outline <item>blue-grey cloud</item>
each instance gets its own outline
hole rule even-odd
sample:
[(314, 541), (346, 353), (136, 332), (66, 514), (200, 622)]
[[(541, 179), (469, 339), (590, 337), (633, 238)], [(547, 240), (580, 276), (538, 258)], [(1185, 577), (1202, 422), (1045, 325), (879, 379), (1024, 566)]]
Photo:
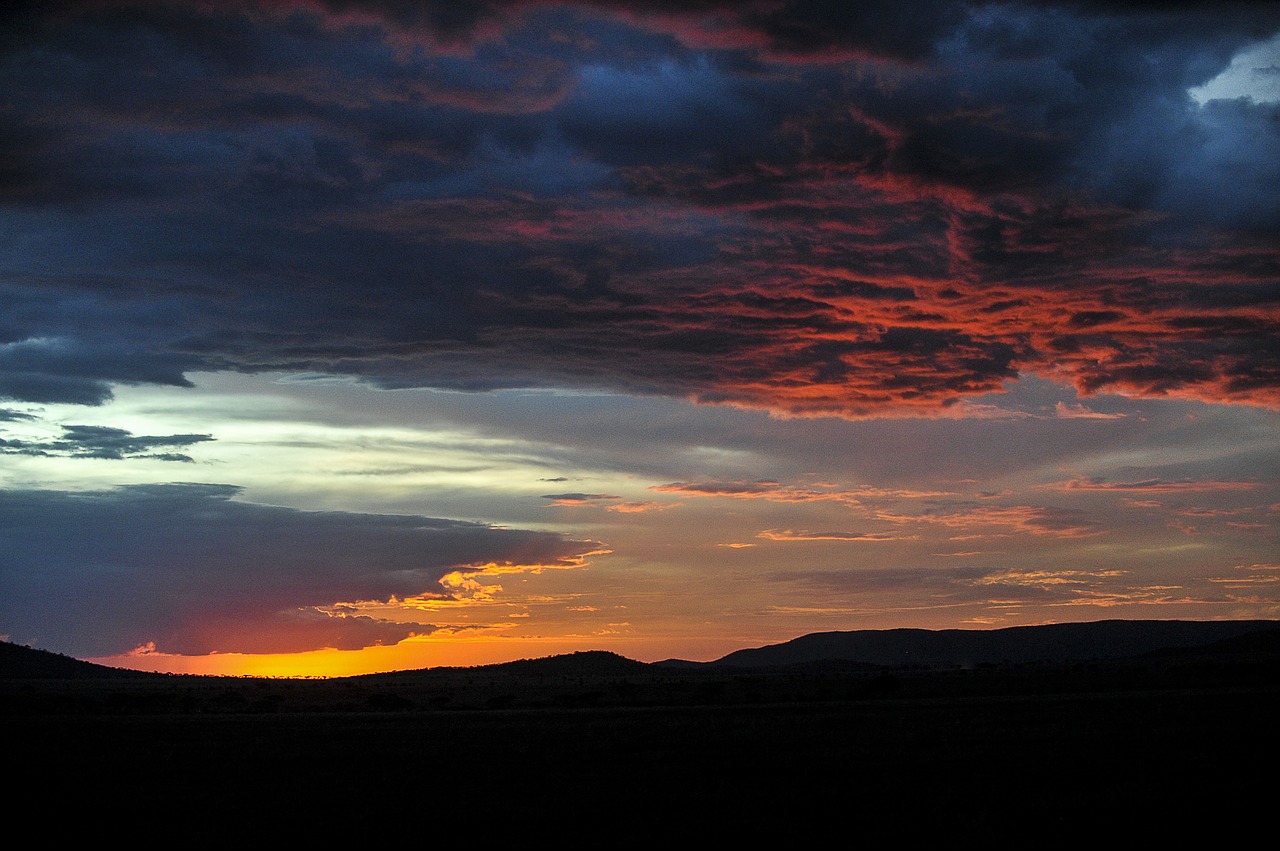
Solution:
[(127, 458), (148, 458), (170, 461), (192, 462), (193, 458), (183, 453), (154, 451), (165, 448), (182, 448), (215, 439), (210, 434), (181, 434), (148, 436), (136, 435), (127, 430), (113, 427), (81, 425), (65, 425), (62, 438), (49, 440), (32, 440), (0, 439), (0, 454), (19, 454), (120, 460)]
[(542, 495), (543, 499), (551, 501), (551, 505), (564, 506), (588, 505), (593, 503), (610, 502), (620, 500), (622, 496), (600, 493), (568, 492), (570, 493), (548, 494)]
[(238, 501), (236, 487), (214, 484), (124, 486), (110, 491), (74, 492), (30, 490), (0, 490), (0, 525), (5, 541), (0, 553), (0, 632), (14, 640), (82, 657), (118, 654), (152, 643), (163, 653), (302, 651), (331, 646), (350, 648), (432, 631), (431, 624), (381, 624), (368, 619), (337, 617), (319, 608), (341, 603), (445, 592), (437, 582), (447, 573), (490, 564), (569, 566), (598, 545), (554, 534), (425, 517), (303, 511)]

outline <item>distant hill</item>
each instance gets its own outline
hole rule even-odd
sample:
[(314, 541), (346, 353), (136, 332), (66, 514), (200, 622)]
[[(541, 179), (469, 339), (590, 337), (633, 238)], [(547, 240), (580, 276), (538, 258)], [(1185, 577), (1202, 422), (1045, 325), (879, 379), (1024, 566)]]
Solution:
[(840, 661), (888, 666), (952, 667), (1002, 663), (1053, 663), (1131, 658), (1156, 652), (1198, 647), (1280, 628), (1280, 621), (1207, 621), (1112, 620), (1095, 622), (1005, 628), (992, 630), (946, 630), (900, 629), (813, 633), (779, 644), (736, 651), (706, 665), (717, 667), (760, 669)]
[(1280, 662), (1280, 622), (1260, 632), (1252, 632), (1208, 644), (1185, 647), (1173, 647), (1148, 654), (1142, 658), (1154, 661), (1164, 660), (1183, 661), (1206, 659), (1224, 662)]
[(101, 679), (127, 677), (154, 677), (159, 675), (109, 667), (79, 660), (64, 655), (7, 642), (0, 642), (0, 679)]
[[(900, 629), (813, 633), (779, 644), (736, 651), (710, 663), (673, 660), (646, 664), (608, 651), (594, 650), (459, 669), (437, 668), (337, 678), (369, 682), (419, 676), (446, 676), (463, 670), (502, 679), (630, 677), (652, 673), (744, 672), (783, 669), (814, 674), (873, 672), (880, 668), (950, 668), (994, 664), (1055, 664), (1095, 660), (1117, 660), (1161, 654), (1184, 659), (1195, 653), (1234, 658), (1256, 657), (1274, 659), (1280, 656), (1280, 621), (1166, 621), (1114, 620), (1097, 622), (1007, 628), (992, 630), (944, 630)], [(111, 668), (12, 643), (0, 642), (0, 680), (44, 679), (48, 680), (175, 679), (170, 675)]]
[(581, 651), (572, 653), (542, 658), (521, 660), (484, 666), (485, 670), (515, 674), (556, 676), (569, 675), (585, 675), (600, 676), (636, 674), (646, 671), (649, 666), (645, 663), (630, 659), (609, 651)]

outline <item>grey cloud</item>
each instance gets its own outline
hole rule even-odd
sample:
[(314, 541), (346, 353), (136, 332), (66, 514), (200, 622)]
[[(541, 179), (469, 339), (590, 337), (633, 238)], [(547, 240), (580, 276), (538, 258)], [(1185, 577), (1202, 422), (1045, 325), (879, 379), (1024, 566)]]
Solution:
[[(71, 337), (45, 336), (42, 332), (58, 332), (49, 326), (41, 328), (37, 325), (30, 330), (31, 338), (0, 347), (0, 397), (30, 402), (99, 405), (112, 398), (111, 383), (146, 383), (190, 387), (182, 368), (193, 361), (181, 356), (177, 359), (140, 349), (131, 340), (89, 341)], [(31, 320), (37, 323), (51, 321), (45, 318)]]
[(340, 14), (347, 13), (374, 14), (381, 17), (390, 24), (412, 30), (420, 30), (436, 35), (445, 44), (468, 43), (484, 23), (491, 21), (515, 4), (509, 2), (480, 0), (457, 2), (453, 0), (322, 0), (322, 6)]
[(114, 397), (109, 381), (24, 372), (0, 374), (0, 398), (43, 403), (65, 403), (94, 406), (102, 404)]
[[(337, 619), (320, 621), (305, 612), (343, 602), (443, 592), (437, 581), (447, 573), (489, 563), (569, 565), (598, 545), (553, 534), (426, 517), (302, 511), (239, 501), (234, 485), (190, 484), (132, 486), (93, 492), (0, 490), (0, 525), (6, 544), (0, 551), (0, 631), (15, 640), (80, 657), (119, 654), (154, 641), (158, 651), (175, 653), (252, 652), (277, 633), (293, 635), (291, 650), (331, 647), (334, 633), (369, 634), (366, 621)], [(386, 637), (415, 627), (381, 625), (375, 631)], [(299, 616), (325, 625), (323, 631), (299, 626)], [(342, 647), (360, 643), (348, 636)]]
[(572, 97), (556, 114), (557, 123), (567, 137), (599, 159), (617, 165), (686, 161), (713, 155), (719, 158), (746, 156), (766, 143), (781, 109), (770, 115), (766, 104), (756, 102), (751, 85), (703, 62), (681, 64), (658, 60), (651, 67), (622, 69), (602, 66), (585, 68)]
[(63, 427), (62, 439), (39, 441), (0, 440), (0, 453), (108, 459), (117, 460), (128, 458), (149, 458), (168, 461), (193, 462), (192, 457), (181, 453), (152, 451), (161, 448), (178, 448), (213, 440), (210, 434), (180, 434), (160, 436), (148, 436), (136, 435), (124, 429), (102, 426), (68, 425)]
[(598, 493), (589, 493), (573, 492), (571, 493), (550, 494), (542, 495), (543, 499), (569, 503), (584, 503), (594, 501), (608, 501), (621, 499), (619, 495), (614, 495)]

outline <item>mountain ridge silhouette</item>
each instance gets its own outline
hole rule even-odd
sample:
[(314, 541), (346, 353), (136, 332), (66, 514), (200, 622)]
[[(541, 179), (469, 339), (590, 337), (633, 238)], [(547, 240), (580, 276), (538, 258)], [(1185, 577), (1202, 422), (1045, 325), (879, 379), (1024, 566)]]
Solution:
[(985, 664), (1057, 663), (1132, 658), (1156, 652), (1198, 647), (1280, 627), (1279, 621), (1253, 620), (1225, 621), (1143, 620), (1116, 619), (1091, 622), (1008, 627), (991, 630), (932, 630), (908, 628), (810, 633), (782, 643), (735, 651), (707, 665), (745, 669), (836, 662), (848, 662), (884, 666), (971, 666)]
[[(741, 649), (706, 663), (672, 658), (647, 664), (607, 650), (591, 650), (470, 667), (438, 667), (328, 678), (334, 680), (351, 680), (452, 671), (473, 671), (512, 676), (620, 676), (655, 671), (757, 671), (788, 668), (858, 670), (911, 667), (968, 667), (993, 664), (1050, 664), (1135, 658), (1157, 653), (1185, 652), (1268, 633), (1280, 634), (1280, 621), (1262, 620), (1199, 621), (1193, 620), (1114, 620), (987, 629), (900, 629), (811, 632), (781, 643)], [(0, 642), (0, 679), (65, 679), (148, 678), (197, 675), (171, 675), (115, 668), (9, 642)], [(1275, 647), (1275, 641), (1259, 645), (1256, 639), (1253, 646)]]
[[(589, 824), (592, 837), (643, 838), (623, 848), (669, 841), (675, 830), (722, 841), (726, 822), (758, 836), (773, 825), (784, 842), (794, 837), (796, 814), (848, 819), (860, 835), (887, 844), (920, 837), (919, 821), (944, 844), (990, 844), (991, 836), (1032, 837), (1083, 823), (1080, 841), (1096, 841), (1100, 823), (1114, 837), (1117, 823), (1145, 842), (1151, 836), (1153, 813), (1171, 813), (1170, 831), (1216, 836), (1243, 813), (1264, 828), (1275, 797), (1257, 770), (1280, 759), (1271, 729), (1280, 701), (1280, 621), (1255, 621), (1184, 627), (1115, 624), (1071, 626), (1054, 640), (1055, 630), (989, 631), (988, 642), (1019, 641), (1043, 662), (948, 667), (956, 658), (974, 659), (969, 631), (859, 631), (805, 636), (745, 654), (746, 665), (679, 661), (644, 663), (602, 649), (475, 667), (445, 667), (324, 679), (151, 674), (114, 669), (31, 648), (0, 644), (0, 713), (8, 734), (6, 756), (21, 813), (59, 802), (91, 824), (106, 824), (145, 803), (199, 826), (215, 812), (245, 816), (236, 829), (259, 831), (257, 818), (278, 817), (295, 838), (297, 825), (318, 824), (330, 838), (334, 813), (351, 820), (360, 833), (392, 814), (419, 812), (434, 780), (467, 794), (479, 790), (494, 806), (483, 813), (485, 825), (523, 839), (532, 823)], [(936, 642), (966, 651), (896, 666), (821, 657), (781, 665), (798, 649), (818, 647), (837, 657), (858, 642)], [(1085, 636), (1113, 635), (1100, 649), (1115, 661), (1068, 661), (1100, 652)], [(693, 834), (663, 818), (669, 811), (693, 820)], [(635, 833), (631, 825), (654, 825), (653, 839)]]

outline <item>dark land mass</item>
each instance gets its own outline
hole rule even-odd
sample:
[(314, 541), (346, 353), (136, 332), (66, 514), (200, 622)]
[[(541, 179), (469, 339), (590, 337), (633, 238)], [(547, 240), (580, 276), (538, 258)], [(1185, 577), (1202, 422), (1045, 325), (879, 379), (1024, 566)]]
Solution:
[(640, 663), (601, 650), (473, 668), (440, 668), (324, 680), (206, 677), (125, 672), (15, 645), (0, 645), (0, 703), (10, 819), (52, 809), (74, 827), (179, 825), (210, 842), (324, 838), (331, 841), (410, 840), (427, 844), (548, 839), (563, 844), (619, 847), (713, 841), (939, 842), (1007, 847), (1078, 842), (1186, 840), (1241, 845), (1273, 824), (1280, 768), (1280, 622), (1112, 622), (988, 631), (899, 630), (820, 634), (707, 662)]
[(1275, 621), (1110, 621), (1019, 627), (990, 630), (943, 630), (901, 629), (814, 633), (780, 644), (736, 651), (711, 664), (749, 668), (844, 660), (887, 666), (965, 667), (980, 664), (1028, 664), (1119, 659), (1173, 649), (1207, 645), (1280, 626)]

